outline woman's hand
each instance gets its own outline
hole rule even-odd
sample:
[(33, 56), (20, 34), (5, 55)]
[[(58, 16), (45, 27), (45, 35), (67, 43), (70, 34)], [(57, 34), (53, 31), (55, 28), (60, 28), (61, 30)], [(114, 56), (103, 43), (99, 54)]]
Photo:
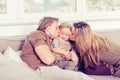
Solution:
[(76, 64), (74, 65), (78, 65), (78, 57), (74, 51), (72, 50), (70, 53), (72, 61)]

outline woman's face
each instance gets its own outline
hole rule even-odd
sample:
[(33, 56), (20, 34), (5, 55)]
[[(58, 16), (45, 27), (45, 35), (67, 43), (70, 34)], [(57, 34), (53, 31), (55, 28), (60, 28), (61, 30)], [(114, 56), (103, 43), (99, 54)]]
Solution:
[(72, 28), (71, 33), (72, 33), (69, 38), (71, 39), (69, 40), (75, 41), (75, 27), (73, 25)]

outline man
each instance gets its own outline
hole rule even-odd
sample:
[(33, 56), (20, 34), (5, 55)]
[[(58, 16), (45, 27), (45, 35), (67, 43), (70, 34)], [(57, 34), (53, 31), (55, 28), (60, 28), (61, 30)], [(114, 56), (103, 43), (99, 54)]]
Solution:
[(49, 17), (45, 17), (42, 19), (41, 20), (38, 27), (36, 31), (33, 32), (28, 35), (24, 44), (22, 54), (21, 56), (22, 60), (26, 62), (32, 69), (36, 70), (39, 66), (44, 65), (44, 66), (47, 65), (52, 65), (54, 63), (55, 59), (55, 55), (51, 52), (51, 47), (50, 49), (51, 45), (50, 47), (53, 38), (58, 36), (58, 20), (57, 18)]

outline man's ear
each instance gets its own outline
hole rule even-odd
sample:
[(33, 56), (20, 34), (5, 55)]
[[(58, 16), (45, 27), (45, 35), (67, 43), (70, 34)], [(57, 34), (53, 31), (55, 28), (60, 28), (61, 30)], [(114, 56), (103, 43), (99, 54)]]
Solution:
[(46, 31), (49, 31), (50, 30), (50, 26), (47, 26), (46, 29)]

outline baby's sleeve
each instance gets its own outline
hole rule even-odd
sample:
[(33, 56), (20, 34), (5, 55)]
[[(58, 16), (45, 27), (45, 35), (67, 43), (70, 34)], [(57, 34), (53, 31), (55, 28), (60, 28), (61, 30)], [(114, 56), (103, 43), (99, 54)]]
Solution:
[(53, 47), (51, 48), (55, 48), (58, 47), (59, 43), (58, 37), (57, 39), (56, 37), (53, 41), (51, 46)]

